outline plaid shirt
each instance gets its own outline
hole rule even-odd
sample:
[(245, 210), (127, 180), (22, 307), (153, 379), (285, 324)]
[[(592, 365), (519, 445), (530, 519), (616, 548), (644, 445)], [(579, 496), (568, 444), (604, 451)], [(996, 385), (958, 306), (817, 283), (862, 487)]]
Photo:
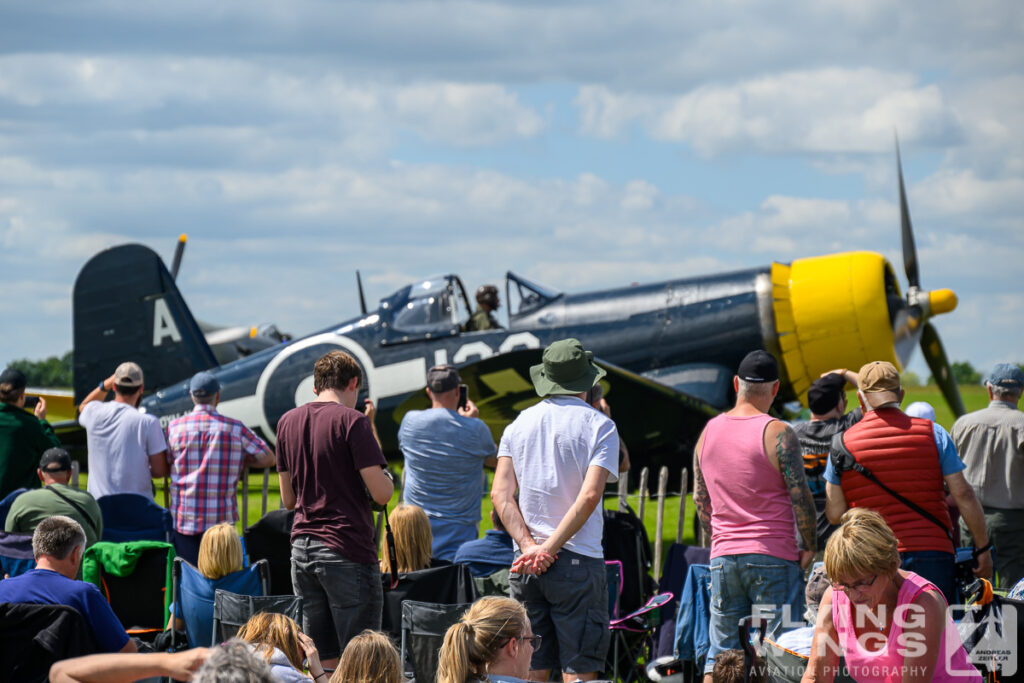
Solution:
[(239, 421), (219, 414), (212, 406), (197, 404), (192, 412), (171, 422), (167, 431), (168, 459), (171, 465), (171, 509), (177, 531), (183, 534), (199, 534), (221, 522), (235, 523), (238, 519), (237, 500), (237, 487), (244, 465), (270, 452), (268, 445)]

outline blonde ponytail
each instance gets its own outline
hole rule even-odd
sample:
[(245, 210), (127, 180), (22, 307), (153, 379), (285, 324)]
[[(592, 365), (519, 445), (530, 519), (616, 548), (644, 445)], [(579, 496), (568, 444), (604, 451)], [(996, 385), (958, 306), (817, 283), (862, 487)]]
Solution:
[(437, 683), (466, 683), (472, 680), (482, 680), (486, 677), (488, 666), (496, 657), (499, 650), (513, 638), (522, 638), (527, 631), (528, 619), (525, 609), (521, 604), (508, 598), (496, 597), (485, 597), (474, 603), (446, 633), (439, 655), (439, 666), (437, 674)]

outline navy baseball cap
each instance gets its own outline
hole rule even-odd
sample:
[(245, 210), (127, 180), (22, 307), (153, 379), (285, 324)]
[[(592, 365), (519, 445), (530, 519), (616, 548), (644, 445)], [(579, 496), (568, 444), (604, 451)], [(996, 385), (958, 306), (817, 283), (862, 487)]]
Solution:
[(205, 397), (214, 395), (220, 391), (220, 385), (216, 377), (211, 373), (207, 371), (202, 371), (193, 376), (190, 382), (189, 388), (191, 393), (197, 396)]
[(1008, 363), (1002, 363), (996, 365), (986, 380), (987, 384), (1004, 388), (1017, 390), (1024, 389), (1024, 372), (1018, 366)]

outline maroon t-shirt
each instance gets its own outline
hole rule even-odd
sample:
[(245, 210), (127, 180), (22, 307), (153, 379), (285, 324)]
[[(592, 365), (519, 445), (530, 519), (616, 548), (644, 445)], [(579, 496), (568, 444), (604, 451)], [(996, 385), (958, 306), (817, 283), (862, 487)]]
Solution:
[(289, 472), (296, 497), (295, 516), (291, 536), (292, 540), (304, 535), (317, 538), (349, 561), (366, 564), (377, 563), (378, 555), (373, 539), (374, 534), (370, 504), (359, 469), (386, 465), (386, 460), (373, 435), (370, 422), (362, 413), (334, 402), (312, 402), (291, 410), (280, 418), (277, 431), (277, 468), (279, 472)]

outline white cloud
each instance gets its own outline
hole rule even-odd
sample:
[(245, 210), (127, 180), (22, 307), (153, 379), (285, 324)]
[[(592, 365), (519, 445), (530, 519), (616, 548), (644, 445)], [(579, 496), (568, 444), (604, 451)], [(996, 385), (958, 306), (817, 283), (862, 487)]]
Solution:
[(796, 71), (754, 78), (731, 85), (704, 85), (678, 97), (653, 96), (635, 92), (613, 92), (603, 86), (582, 86), (576, 99), (582, 133), (607, 138), (621, 133), (629, 124), (638, 123), (655, 139), (688, 144), (708, 157), (726, 150), (754, 150), (773, 154), (786, 152), (845, 153), (879, 152), (891, 149), (893, 132), (898, 129), (905, 142), (926, 142), (956, 135), (957, 122), (936, 85), (915, 85), (913, 75), (866, 69), (827, 68), (813, 71)]

